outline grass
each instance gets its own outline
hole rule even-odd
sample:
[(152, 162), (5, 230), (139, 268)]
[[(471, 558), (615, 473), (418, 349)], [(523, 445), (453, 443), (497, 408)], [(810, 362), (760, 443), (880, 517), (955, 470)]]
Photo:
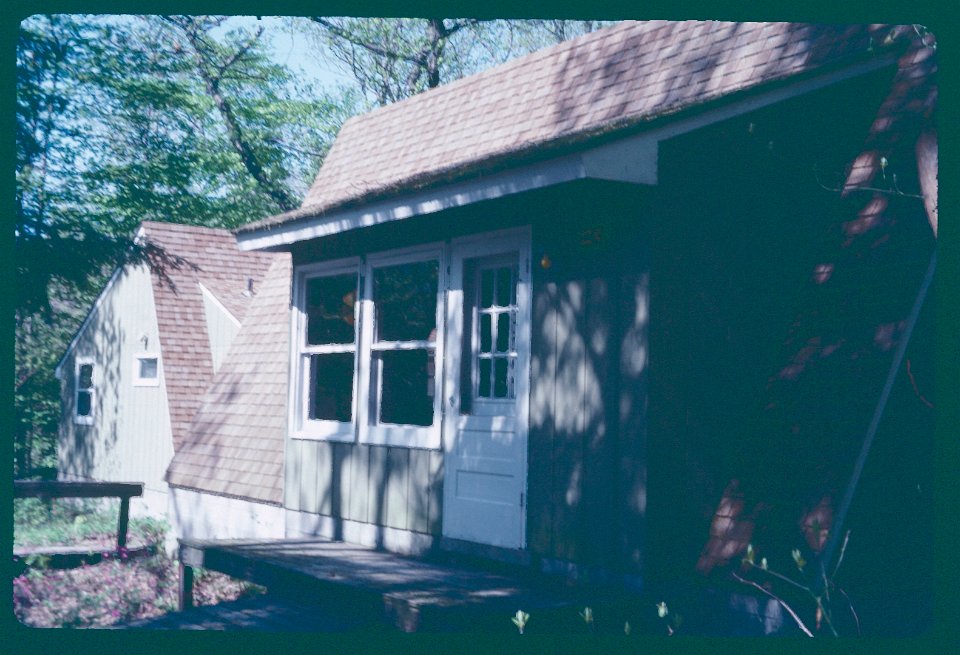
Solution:
[[(178, 562), (163, 553), (161, 546), (159, 554), (135, 559), (114, 555), (96, 564), (61, 570), (45, 568), (43, 558), (33, 559), (33, 565), (13, 580), (13, 598), (14, 612), (19, 621), (27, 626), (41, 628), (70, 627), (105, 627), (121, 622), (159, 616), (177, 608)], [(14, 511), (14, 540), (16, 547), (89, 544), (94, 549), (112, 549), (116, 545), (117, 509), (99, 508), (94, 503), (16, 499)], [(263, 592), (262, 588), (215, 572), (198, 570), (194, 582), (194, 602), (199, 605), (209, 605)], [(151, 519), (131, 519), (128, 542), (130, 546), (162, 544), (166, 528), (164, 522)]]
[[(45, 500), (37, 498), (14, 499), (14, 547), (91, 544), (97, 546), (108, 546), (116, 543), (119, 511), (119, 499), (98, 502), (87, 500)], [(128, 530), (128, 545), (133, 546), (157, 543), (167, 529), (166, 524), (162, 521), (150, 518), (131, 518)]]

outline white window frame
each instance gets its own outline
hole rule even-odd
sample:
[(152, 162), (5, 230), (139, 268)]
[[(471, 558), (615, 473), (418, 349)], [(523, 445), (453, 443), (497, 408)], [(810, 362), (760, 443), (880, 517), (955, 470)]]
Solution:
[[(81, 425), (93, 425), (96, 412), (96, 383), (95, 379), (97, 366), (94, 359), (90, 357), (76, 358), (74, 373), (74, 404), (73, 411), (75, 423)], [(82, 391), (90, 394), (90, 413), (86, 415), (79, 415), (79, 396)], [(80, 387), (80, 372), (82, 367), (87, 365), (91, 366), (91, 387), (82, 389)]]
[[(291, 339), (291, 355), (288, 422), (291, 438), (351, 442), (355, 442), (358, 413), (357, 399), (360, 382), (358, 362), (360, 358), (360, 337), (356, 330), (361, 320), (361, 303), (356, 301), (354, 309), (355, 340), (353, 345), (335, 344), (312, 346), (306, 344), (307, 316), (306, 311), (306, 294), (307, 280), (320, 277), (329, 277), (353, 273), (359, 278), (363, 272), (361, 258), (349, 258), (300, 266), (296, 268), (294, 278)], [(311, 355), (351, 351), (355, 352), (352, 395), (353, 399), (351, 422), (328, 420), (312, 420), (306, 417), (309, 410), (309, 365), (305, 364)], [(363, 281), (358, 281), (359, 288)]]
[[(495, 416), (514, 415), (516, 410), (516, 398), (517, 388), (516, 379), (511, 390), (515, 394), (500, 398), (479, 395), (480, 325), (480, 315), (484, 313), (502, 313), (506, 307), (497, 305), (494, 297), (493, 312), (488, 312), (480, 308), (481, 270), (495, 270), (506, 265), (514, 267), (512, 282), (516, 296), (511, 307), (514, 315), (513, 332), (514, 341), (505, 356), (495, 354), (487, 358), (491, 363), (491, 384), (493, 384), (494, 368), (494, 360), (499, 359), (513, 360), (515, 372), (518, 368), (521, 355), (517, 341), (517, 333), (522, 327), (519, 316), (519, 286), (520, 268), (523, 258), (522, 253), (505, 252), (491, 255), (481, 255), (469, 258), (477, 266), (472, 272), (473, 298), (464, 298), (464, 307), (471, 311), (471, 333), (463, 335), (466, 343), (460, 345), (470, 360), (462, 363), (469, 367), (470, 374), (469, 378), (470, 388), (464, 390), (470, 397), (471, 415), (478, 416), (490, 415)], [(491, 342), (495, 352), (496, 334), (496, 326), (491, 323)]]
[[(360, 421), (359, 428), (359, 442), (373, 445), (385, 445), (429, 449), (441, 449), (443, 369), (444, 354), (443, 349), (445, 331), (444, 327), (447, 256), (443, 243), (432, 243), (424, 245), (379, 253), (368, 256), (363, 269), (365, 288), (362, 295), (361, 350), (360, 364), (357, 379), (362, 380), (358, 395)], [(436, 336), (432, 346), (434, 353), (434, 377), (433, 422), (430, 426), (420, 426), (379, 423), (375, 421), (379, 389), (372, 389), (374, 352), (388, 350), (412, 350), (426, 348), (429, 341), (393, 342), (388, 347), (374, 343), (375, 322), (377, 318), (373, 300), (373, 270), (381, 267), (420, 262), (435, 260), (438, 266), (436, 313)]]
[[(134, 354), (133, 363), (133, 386), (138, 387), (154, 387), (159, 386), (162, 373), (161, 360), (158, 352), (142, 352)], [(155, 359), (157, 363), (157, 373), (155, 377), (151, 378), (145, 378), (140, 375), (141, 368), (140, 362), (148, 359)]]

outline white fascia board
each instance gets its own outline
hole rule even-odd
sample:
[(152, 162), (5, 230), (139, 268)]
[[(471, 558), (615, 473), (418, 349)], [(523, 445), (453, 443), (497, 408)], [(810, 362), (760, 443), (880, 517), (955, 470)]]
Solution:
[(599, 179), (650, 185), (657, 185), (658, 146), (661, 141), (850, 79), (876, 71), (897, 62), (895, 53), (881, 56), (795, 82), (739, 100), (592, 148), (546, 161), (440, 187), (344, 210), (335, 210), (329, 214), (287, 226), (279, 226), (237, 235), (238, 247), (244, 251), (282, 247), (290, 244), (452, 208), (581, 179)]
[(107, 295), (112, 289), (126, 265), (120, 265), (114, 272), (102, 291), (96, 299), (93, 305), (62, 356), (58, 362), (55, 369), (55, 375), (57, 379), (62, 379), (62, 366), (73, 351), (81, 337), (104, 301)]

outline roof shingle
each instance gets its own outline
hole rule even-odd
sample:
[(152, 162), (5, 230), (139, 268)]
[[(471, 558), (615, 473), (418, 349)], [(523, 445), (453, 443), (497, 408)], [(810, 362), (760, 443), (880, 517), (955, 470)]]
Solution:
[(246, 318), (219, 372), (206, 392), (197, 395), (198, 410), (168, 469), (167, 480), (171, 485), (279, 504), (282, 500), (282, 474), (286, 416), (291, 265), (289, 255), (277, 254), (246, 314)]
[(244, 295), (249, 279), (259, 283), (275, 255), (268, 253), (241, 253), (232, 234), (228, 230), (147, 221), (142, 224), (144, 239), (156, 249), (148, 250), (148, 262), (151, 268), (161, 350), (175, 452), (180, 447), (190, 422), (200, 405), (200, 399), (213, 378), (213, 366), (200, 283), (214, 294), (239, 322), (243, 320), (251, 299)]
[(874, 25), (835, 26), (786, 23), (629, 21), (574, 39), (346, 121), (300, 209), (241, 227), (240, 233), (272, 227), (401, 190), (409, 190), (476, 171), (498, 162), (551, 146), (575, 143), (600, 133), (625, 128), (769, 82), (853, 60), (882, 50), (891, 27)]

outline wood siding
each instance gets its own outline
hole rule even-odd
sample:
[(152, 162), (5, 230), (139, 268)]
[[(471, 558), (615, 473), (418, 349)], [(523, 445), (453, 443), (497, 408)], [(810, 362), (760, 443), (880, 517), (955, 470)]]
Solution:
[(441, 478), (443, 467), (443, 453), (439, 451), (297, 439), (288, 439), (286, 455), (285, 496), (284, 505), (287, 509), (439, 536), (442, 496)]
[[(62, 404), (58, 453), (60, 478), (144, 482), (148, 491), (165, 492), (164, 472), (173, 454), (171, 431), (161, 357), (161, 380), (158, 386), (133, 386), (134, 355), (143, 351), (157, 352), (159, 345), (157, 322), (149, 273), (145, 265), (125, 268), (105, 292), (79, 337), (73, 350), (63, 363), (61, 384)], [(74, 422), (75, 385), (75, 366), (78, 358), (90, 358), (94, 364), (95, 401), (93, 424), (79, 425)], [(147, 339), (146, 350), (141, 339), (145, 335)]]
[(647, 245), (643, 236), (642, 205), (639, 193), (612, 186), (587, 187), (557, 208), (554, 222), (534, 229), (534, 258), (542, 261), (534, 270), (529, 463), (528, 476), (528, 549), (540, 557), (613, 571), (638, 574), (643, 563), (646, 498), (646, 395), (648, 295)]

